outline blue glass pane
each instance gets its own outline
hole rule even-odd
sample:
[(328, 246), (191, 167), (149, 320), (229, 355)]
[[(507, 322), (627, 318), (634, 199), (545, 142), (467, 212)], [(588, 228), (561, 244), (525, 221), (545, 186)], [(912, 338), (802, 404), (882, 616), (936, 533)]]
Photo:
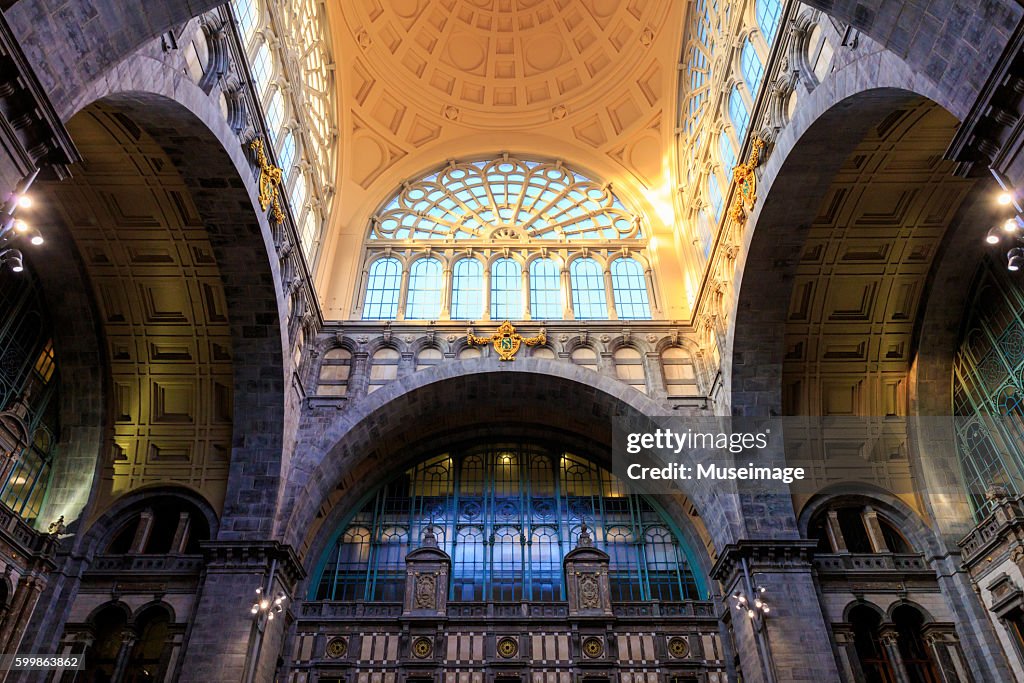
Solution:
[(706, 210), (702, 209), (698, 214), (697, 221), (697, 231), (702, 253), (706, 259), (709, 257), (712, 249), (715, 226), (712, 221)]
[(521, 269), (519, 263), (510, 258), (504, 258), (494, 261), (491, 270), (491, 298), (490, 315), (492, 320), (517, 320), (522, 319), (522, 306), (523, 294)]
[(290, 131), (285, 134), (281, 145), (281, 149), (279, 159), (280, 165), (286, 176), (290, 175), (293, 166), (295, 151), (295, 139)]
[(604, 319), (608, 317), (607, 303), (603, 273), (599, 264), (592, 258), (580, 258), (573, 261), (570, 266), (570, 275), (572, 290), (574, 315), (576, 319)]
[(766, 41), (769, 45), (773, 42), (778, 29), (781, 16), (781, 0), (757, 0), (756, 5), (756, 16), (759, 27)]
[(238, 21), (240, 32), (244, 42), (248, 42), (256, 28), (258, 23), (257, 18), (257, 0), (235, 0), (233, 3), (234, 10)]
[(261, 95), (265, 94), (273, 71), (270, 52), (268, 45), (264, 42), (257, 51), (252, 64), (252, 72), (257, 88)]
[(727, 131), (723, 130), (720, 134), (720, 151), (723, 167), (726, 172), (731, 175), (733, 169), (736, 165), (736, 154), (735, 149)]
[(612, 595), (615, 601), (653, 600), (674, 601), (698, 599), (701, 591), (688, 563), (688, 549), (680, 542), (662, 513), (611, 473), (575, 455), (528, 446), (486, 446), (426, 460), (376, 491), (371, 500), (347, 519), (321, 563), (320, 575), (311, 590), (310, 599), (329, 600), (376, 599), (400, 603), (403, 589), (401, 554), (420, 545), (428, 527), (452, 560), (449, 598), (454, 601), (558, 601), (566, 599), (561, 567), (566, 553), (577, 545), (582, 522), (586, 523), (595, 546), (608, 553)]
[(276, 140), (282, 126), (284, 113), (284, 102), (280, 90), (275, 90), (271, 97), (266, 109), (266, 117), (269, 131), (271, 135), (272, 139)]
[(483, 308), (483, 266), (479, 260), (472, 258), (464, 258), (457, 261), (453, 269), (453, 293), (451, 318), (457, 320), (476, 320), (482, 318)]
[(563, 309), (561, 297), (561, 289), (560, 272), (557, 264), (551, 259), (540, 258), (533, 261), (530, 265), (530, 290), (531, 318), (536, 319), (563, 319)]
[(415, 261), (410, 268), (410, 272), (406, 310), (406, 319), (436, 320), (440, 317), (442, 300), (443, 280), (443, 273), (440, 261), (433, 258), (422, 258)]
[(396, 258), (380, 258), (373, 262), (370, 267), (362, 318), (369, 320), (375, 320), (396, 319), (401, 281), (401, 264)]
[(737, 137), (741, 142), (745, 139), (749, 123), (750, 115), (743, 97), (738, 88), (735, 85), (729, 97), (729, 110), (732, 121), (737, 133)]
[(752, 96), (756, 96), (763, 74), (763, 65), (760, 58), (752, 44), (748, 38), (745, 42), (741, 55), (741, 66), (744, 79)]
[(716, 174), (713, 170), (708, 177), (708, 197), (709, 203), (712, 209), (715, 223), (717, 223), (721, 218), (723, 206), (723, 194)]
[(641, 264), (633, 258), (618, 258), (611, 263), (611, 271), (616, 312), (619, 319), (647, 319), (651, 317), (645, 276)]

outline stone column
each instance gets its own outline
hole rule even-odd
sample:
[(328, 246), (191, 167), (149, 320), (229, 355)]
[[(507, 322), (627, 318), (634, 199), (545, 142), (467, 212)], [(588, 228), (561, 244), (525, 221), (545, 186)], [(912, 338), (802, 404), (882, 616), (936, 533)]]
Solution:
[(568, 267), (563, 267), (560, 272), (561, 280), (561, 286), (563, 309), (563, 319), (567, 320), (571, 320), (575, 319), (573, 306), (571, 280), (571, 275)]
[(20, 579), (8, 612), (0, 630), (0, 652), (7, 653), (16, 653), (25, 632), (26, 627), (33, 613), (41, 593), (46, 584), (45, 578), (28, 574)]
[(955, 631), (951, 628), (940, 624), (928, 624), (922, 629), (925, 641), (930, 649), (932, 657), (943, 683), (973, 683), (973, 678), (969, 668), (964, 660)]
[(152, 508), (146, 508), (140, 513), (135, 535), (128, 553), (135, 554), (141, 554), (144, 550), (152, 529), (154, 514)]
[(523, 320), (531, 320), (531, 298), (529, 274), (529, 263), (521, 269), (521, 277), (523, 297)]
[(852, 626), (845, 624), (832, 624), (832, 630), (839, 657), (842, 676), (847, 683), (854, 683), (865, 679), (861, 666), (855, 643), (855, 636)]
[(610, 270), (606, 268), (603, 272), (606, 300), (608, 315), (608, 320), (617, 320), (617, 311), (614, 302), (614, 289), (612, 276)]
[(879, 639), (883, 646), (887, 657), (889, 661), (895, 677), (896, 683), (911, 683), (906, 670), (898, 644), (898, 633), (893, 625), (889, 624), (883, 624), (879, 629)]
[(885, 540), (876, 511), (870, 506), (866, 506), (862, 512), (862, 520), (864, 524), (874, 553), (881, 553), (890, 552)]
[(826, 528), (828, 536), (833, 552), (838, 553), (847, 553), (848, 551), (845, 541), (838, 519), (838, 512), (830, 509), (827, 513), (827, 524)]
[(582, 616), (612, 616), (610, 585), (608, 573), (609, 557), (605, 552), (593, 547), (593, 542), (585, 525), (583, 525), (576, 548), (565, 555), (563, 563), (567, 586), (568, 605), (570, 618)]
[(191, 520), (188, 512), (180, 512), (179, 518), (175, 534), (171, 546), (171, 552), (180, 554), (183, 553), (188, 543), (189, 538), (190, 524)]
[(454, 290), (453, 273), (450, 266), (443, 269), (442, 284), (442, 294), (440, 320), (451, 320), (452, 303)]
[(422, 546), (408, 553), (405, 559), (407, 570), (403, 616), (422, 616), (445, 617), (451, 561), (449, 556), (439, 548), (433, 530), (428, 528), (424, 535)]
[(131, 628), (125, 628), (121, 634), (122, 642), (117, 656), (114, 670), (111, 679), (111, 683), (122, 683), (124, 678), (134, 645), (137, 639), (137, 635)]
[(770, 613), (751, 619), (735, 608), (735, 600), (728, 598), (732, 612), (736, 647), (744, 680), (749, 683), (838, 683), (841, 679), (827, 624), (813, 579), (811, 557), (817, 543), (812, 540), (794, 539), (790, 540), (747, 540), (726, 546), (710, 573), (712, 578), (720, 581), (727, 596), (740, 592), (750, 601), (758, 585), (767, 589), (760, 596), (770, 605)]
[[(278, 655), (281, 649), (288, 620), (285, 613), (267, 622), (265, 629), (259, 630), (249, 608), (255, 601), (257, 587), (266, 590), (269, 575), (273, 573), (275, 579), (268, 592), (272, 599), (279, 591), (291, 596), (304, 572), (292, 548), (273, 541), (210, 541), (201, 544), (206, 558), (206, 573), (187, 646), (181, 654), (182, 665), (178, 679), (179, 683), (240, 682), (249, 670), (254, 670), (253, 682), (270, 683), (273, 679)], [(248, 660), (253, 653), (258, 653), (253, 663)]]

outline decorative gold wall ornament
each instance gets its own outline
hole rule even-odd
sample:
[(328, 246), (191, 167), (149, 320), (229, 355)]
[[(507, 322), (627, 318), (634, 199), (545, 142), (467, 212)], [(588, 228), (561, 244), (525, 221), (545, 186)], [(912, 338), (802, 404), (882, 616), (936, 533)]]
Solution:
[(518, 643), (516, 639), (512, 637), (504, 637), (499, 640), (497, 644), (497, 653), (504, 658), (512, 658), (518, 654)]
[(593, 636), (584, 639), (582, 645), (582, 649), (585, 656), (589, 658), (595, 658), (599, 657), (603, 654), (604, 650), (603, 642), (600, 638)]
[(751, 154), (747, 162), (736, 166), (733, 171), (733, 178), (736, 184), (736, 192), (730, 212), (730, 217), (737, 222), (743, 222), (746, 218), (746, 211), (754, 206), (757, 198), (756, 193), (756, 177), (753, 170), (759, 165), (761, 152), (765, 144), (761, 138), (755, 137), (752, 142)]
[(329, 658), (337, 659), (343, 657), (347, 654), (347, 640), (337, 636), (329, 641), (326, 648), (326, 653)]
[(429, 657), (433, 651), (433, 644), (432, 640), (426, 637), (418, 637), (413, 643), (412, 648), (412, 652), (414, 656), (421, 659)]
[(257, 138), (250, 143), (250, 148), (255, 152), (257, 163), (260, 169), (259, 181), (259, 193), (258, 197), (261, 207), (265, 212), (269, 207), (271, 217), (274, 222), (280, 224), (284, 222), (284, 214), (280, 204), (279, 195), (279, 189), (283, 183), (283, 170), (270, 163), (266, 155), (262, 139)]
[(542, 328), (537, 336), (528, 338), (521, 336), (510, 322), (506, 320), (499, 327), (496, 333), (488, 337), (478, 337), (470, 332), (467, 336), (467, 343), (472, 346), (492, 343), (495, 350), (499, 354), (500, 361), (512, 361), (522, 344), (533, 346), (546, 343), (546, 331)]

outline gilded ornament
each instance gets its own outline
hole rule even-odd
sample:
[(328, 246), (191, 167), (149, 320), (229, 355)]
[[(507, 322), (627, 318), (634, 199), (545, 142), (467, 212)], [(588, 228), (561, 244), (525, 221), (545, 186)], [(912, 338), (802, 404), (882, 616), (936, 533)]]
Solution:
[(326, 647), (326, 653), (329, 658), (333, 658), (335, 659), (343, 657), (347, 654), (347, 642), (345, 638), (337, 637), (329, 641)]
[(413, 643), (412, 648), (412, 652), (414, 656), (421, 659), (429, 657), (431, 655), (433, 648), (433, 644), (430, 638), (424, 637), (418, 637)]
[(470, 346), (492, 344), (501, 361), (512, 361), (522, 344), (533, 346), (546, 343), (546, 334), (543, 327), (538, 336), (527, 338), (520, 335), (509, 321), (504, 321), (499, 327), (496, 333), (488, 337), (477, 337), (470, 331), (467, 335), (467, 341)]
[(497, 644), (497, 653), (504, 658), (512, 658), (518, 654), (518, 642), (515, 638), (509, 637), (504, 637), (499, 640)]
[(688, 656), (689, 652), (689, 643), (685, 638), (678, 636), (674, 636), (669, 639), (668, 644), (668, 650), (670, 655), (675, 658), (684, 658)]
[(600, 657), (603, 653), (603, 644), (600, 638), (592, 636), (584, 639), (582, 646), (582, 650), (585, 656), (589, 658), (595, 658)]
[(250, 147), (255, 153), (260, 172), (258, 181), (259, 189), (258, 197), (261, 207), (265, 211), (270, 209), (271, 218), (275, 223), (280, 224), (284, 222), (284, 214), (280, 204), (279, 191), (283, 181), (282, 169), (271, 164), (266, 155), (264, 148), (263, 140), (257, 138), (250, 143)]
[(734, 167), (733, 175), (737, 191), (729, 215), (734, 221), (743, 222), (746, 217), (746, 211), (753, 207), (757, 199), (756, 190), (756, 178), (754, 170), (760, 163), (760, 154), (765, 144), (761, 138), (755, 137), (752, 142), (751, 154), (747, 162)]

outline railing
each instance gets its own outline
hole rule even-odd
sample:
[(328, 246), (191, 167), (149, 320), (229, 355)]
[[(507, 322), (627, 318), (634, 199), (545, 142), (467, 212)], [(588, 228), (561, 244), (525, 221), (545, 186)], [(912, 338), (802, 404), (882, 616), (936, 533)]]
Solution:
[(973, 530), (966, 537), (959, 541), (964, 562), (969, 562), (985, 552), (989, 545), (997, 541), (1009, 526), (1024, 525), (1024, 497), (1013, 499), (1006, 498), (1000, 501), (995, 509)]
[[(450, 602), (447, 606), (447, 618), (452, 619), (478, 618), (521, 619), (568, 618), (568, 604), (564, 602), (541, 603), (537, 602), (499, 603), (495, 602)], [(301, 605), (301, 619), (329, 619), (392, 618), (401, 616), (404, 606), (400, 603), (383, 603), (316, 601), (308, 601)], [(708, 601), (661, 602), (641, 602), (613, 603), (613, 615), (618, 618), (715, 618), (714, 602)]]
[(90, 566), (90, 571), (105, 572), (155, 572), (185, 574), (199, 574), (205, 564), (202, 555), (97, 555)]
[(27, 555), (46, 550), (46, 545), (49, 539), (47, 535), (34, 529), (17, 514), (4, 505), (0, 503), (0, 530), (6, 536)]
[(812, 561), (816, 570), (829, 573), (844, 572), (873, 571), (930, 571), (922, 554), (900, 554), (886, 553), (876, 554), (854, 553), (840, 553), (838, 554), (820, 554), (815, 556)]

